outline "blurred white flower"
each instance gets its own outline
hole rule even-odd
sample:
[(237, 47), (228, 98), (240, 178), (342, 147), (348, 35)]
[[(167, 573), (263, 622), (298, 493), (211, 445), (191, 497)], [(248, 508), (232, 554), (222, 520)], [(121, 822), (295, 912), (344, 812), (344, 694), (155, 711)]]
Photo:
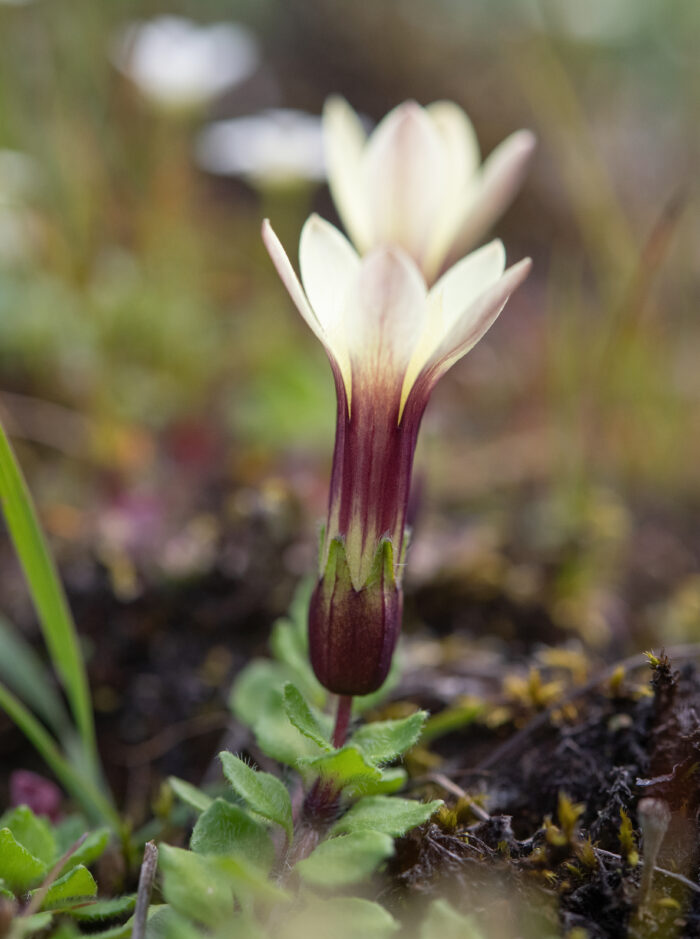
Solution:
[(0, 149), (0, 265), (13, 266), (29, 259), (33, 252), (36, 242), (36, 234), (34, 222), (27, 204), (27, 199), (35, 189), (38, 176), (38, 167), (30, 156), (19, 151)]
[(134, 22), (124, 29), (113, 48), (113, 60), (116, 66), (136, 84), (145, 96), (155, 104), (170, 109), (186, 109), (204, 105), (228, 88), (241, 82), (253, 72), (259, 60), (257, 43), (249, 31), (237, 25), (226, 23), (200, 25), (182, 17), (164, 16), (145, 22)]
[(15, 204), (24, 200), (29, 194), (35, 190), (39, 173), (38, 167), (32, 157), (20, 151), (7, 149), (0, 149), (0, 205)]
[(364, 254), (376, 246), (392, 244), (400, 246), (414, 259), (429, 282), (437, 276), (447, 259), (460, 256), (475, 245), (510, 204), (519, 189), (536, 144), (532, 132), (522, 129), (506, 138), (482, 164), (475, 131), (465, 112), (453, 102), (440, 101), (423, 108), (411, 100), (398, 106), (386, 116), (368, 137), (357, 114), (343, 98), (331, 97), (326, 104), (323, 119), (329, 183), (338, 212), (357, 249)]
[(257, 115), (215, 122), (203, 130), (196, 143), (196, 158), (199, 165), (208, 172), (220, 175), (240, 175), (256, 183), (284, 183), (302, 180), (322, 180), (326, 177), (323, 149), (321, 120), (317, 116), (291, 109), (271, 109)]

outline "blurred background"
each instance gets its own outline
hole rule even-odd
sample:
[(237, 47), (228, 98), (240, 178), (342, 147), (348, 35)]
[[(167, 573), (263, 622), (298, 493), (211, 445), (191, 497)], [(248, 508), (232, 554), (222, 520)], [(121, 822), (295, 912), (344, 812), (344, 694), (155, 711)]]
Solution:
[[(687, 0), (373, 0), (168, 0), (0, 0), (0, 415), (14, 441), (60, 563), (90, 659), (97, 708), (130, 746), (158, 731), (158, 712), (174, 718), (211, 697), (254, 646), (263, 647), (272, 618), (284, 609), (299, 578), (313, 569), (318, 520), (324, 515), (334, 422), (333, 386), (323, 351), (294, 310), (260, 242), (260, 220), (268, 215), (294, 259), (301, 225), (312, 209), (337, 222), (325, 183), (318, 117), (327, 94), (339, 92), (372, 123), (403, 99), (457, 101), (473, 119), (484, 155), (518, 127), (533, 128), (540, 145), (522, 192), (496, 229), (512, 260), (532, 255), (535, 270), (484, 341), (442, 381), (427, 412), (417, 461), (418, 515), (407, 577), (407, 630), (506, 645), (517, 654), (542, 642), (583, 643), (607, 657), (700, 638), (700, 535), (695, 520), (700, 498), (700, 323), (697, 318), (700, 230), (696, 184), (700, 138), (700, 5)], [(2, 547), (1, 607), (30, 632), (35, 629), (14, 560)]]

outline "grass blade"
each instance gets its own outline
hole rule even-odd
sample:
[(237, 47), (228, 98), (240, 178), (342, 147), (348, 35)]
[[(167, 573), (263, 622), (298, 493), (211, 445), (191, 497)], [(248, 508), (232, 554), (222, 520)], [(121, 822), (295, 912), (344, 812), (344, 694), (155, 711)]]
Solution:
[(93, 781), (84, 776), (62, 755), (55, 741), (47, 730), (37, 719), (4, 684), (0, 683), (0, 706), (17, 726), (22, 731), (56, 776), (59, 781), (73, 796), (91, 818), (107, 822), (115, 832), (120, 833), (122, 829), (121, 820), (109, 801)]
[(32, 599), (52, 661), (64, 686), (84, 748), (94, 767), (94, 778), (98, 779), (99, 774), (94, 725), (87, 678), (76, 631), (63, 589), (38, 521), (33, 501), (7, 436), (0, 425), (0, 500), (9, 532), (26, 578)]
[(75, 731), (66, 712), (62, 698), (53, 686), (53, 679), (45, 665), (39, 658), (30, 644), (13, 625), (0, 614), (0, 679), (43, 720), (65, 746), (64, 741), (70, 738)]

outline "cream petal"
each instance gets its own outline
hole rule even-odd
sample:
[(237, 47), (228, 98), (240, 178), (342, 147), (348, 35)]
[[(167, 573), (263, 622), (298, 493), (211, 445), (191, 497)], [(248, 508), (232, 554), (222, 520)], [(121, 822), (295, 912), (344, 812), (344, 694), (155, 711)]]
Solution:
[(427, 365), (429, 376), (429, 388), (434, 387), (435, 383), (461, 358), (471, 350), (485, 334), (498, 317), (510, 296), (526, 279), (531, 269), (531, 260), (527, 258), (508, 268), (501, 278), (468, 305), (435, 351)]
[(450, 182), (449, 189), (454, 192), (463, 188), (478, 170), (480, 165), (480, 150), (475, 130), (472, 123), (462, 108), (450, 101), (438, 101), (427, 106), (425, 110), (432, 121), (442, 141), (447, 157), (447, 171)]
[(423, 362), (422, 367), (416, 371), (413, 361), (406, 375), (402, 390), (399, 420), (412, 392), (418, 392), (425, 403), (436, 383), (457, 361), (469, 352), (484, 335), (495, 321), (512, 293), (527, 277), (531, 268), (531, 259), (525, 259), (507, 270), (499, 280), (470, 303), (439, 344)]
[(446, 337), (467, 308), (480, 296), (497, 282), (504, 272), (506, 259), (505, 249), (501, 240), (497, 239), (468, 255), (451, 267), (436, 283), (431, 289), (428, 298), (429, 307), (440, 310), (442, 329), (442, 338)]
[(348, 240), (332, 225), (313, 213), (304, 224), (300, 239), (299, 256), (301, 279), (308, 300), (327, 336), (337, 338), (343, 343), (343, 319), (348, 291), (352, 282), (356, 280), (360, 269), (360, 259)]
[(439, 270), (463, 223), (474, 181), (479, 172), (480, 160), (480, 150), (475, 130), (466, 113), (457, 105), (448, 101), (439, 101), (427, 106), (426, 110), (441, 138), (446, 159), (447, 173), (442, 207), (437, 215), (422, 266), (429, 283)]
[(291, 298), (302, 316), (319, 340), (325, 345), (328, 343), (322, 327), (306, 296), (287, 254), (267, 218), (262, 223), (262, 238), (275, 267)]
[[(318, 339), (324, 346), (333, 366), (337, 366), (349, 399), (351, 392), (351, 373), (346, 349), (333, 331), (329, 332), (309, 301), (289, 259), (282, 245), (267, 219), (262, 224), (262, 237), (268, 251), (282, 281), (298, 310)], [(305, 230), (314, 217), (305, 224)], [(334, 228), (339, 238), (343, 238)]]
[(505, 251), (503, 245), (498, 239), (464, 258), (447, 271), (431, 289), (428, 295), (425, 329), (415, 348), (405, 375), (402, 394), (402, 408), (413, 384), (437, 351), (448, 338), (454, 329), (459, 328), (464, 315), (481, 296), (499, 281), (505, 268)]
[(400, 249), (381, 247), (368, 254), (363, 260), (355, 292), (350, 295), (347, 316), (349, 350), (354, 378), (378, 389), (384, 384), (397, 398), (405, 371), (415, 345), (424, 328), (427, 291), (422, 277), (413, 260)]
[(350, 236), (360, 251), (365, 252), (371, 246), (371, 228), (368, 216), (368, 205), (363, 197), (362, 158), (366, 143), (366, 135), (360, 119), (348, 103), (341, 96), (331, 96), (325, 103), (323, 113), (323, 132), (329, 187), (338, 212)]
[(419, 263), (426, 249), (427, 242), (444, 198), (446, 177), (446, 157), (442, 140), (433, 122), (424, 109), (414, 102), (406, 102), (393, 110), (382, 120), (370, 138), (364, 154), (363, 167), (366, 201), (371, 212), (373, 245), (394, 244), (400, 246)]
[(520, 130), (509, 136), (494, 150), (483, 164), (477, 186), (473, 190), (465, 211), (465, 218), (458, 237), (455, 253), (466, 250), (475, 244), (508, 207), (515, 197), (522, 183), (536, 146), (536, 136), (528, 130)]

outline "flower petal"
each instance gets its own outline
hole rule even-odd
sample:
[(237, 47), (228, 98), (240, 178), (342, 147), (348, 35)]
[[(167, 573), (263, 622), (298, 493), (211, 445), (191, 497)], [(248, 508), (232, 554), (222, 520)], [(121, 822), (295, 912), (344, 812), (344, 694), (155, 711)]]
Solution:
[[(271, 226), (269, 220), (265, 219), (262, 226), (262, 238), (283, 283), (302, 316), (325, 348), (337, 378), (339, 373), (349, 399), (351, 384), (351, 374), (345, 346), (333, 330), (329, 331), (326, 324), (320, 318), (306, 294), (282, 245)], [(307, 222), (302, 233), (302, 240), (307, 227), (315, 217), (313, 215)], [(328, 322), (333, 327), (332, 314)], [(333, 229), (338, 237), (342, 239), (340, 233)], [(309, 241), (310, 232), (307, 232), (307, 245)], [(307, 246), (307, 254), (313, 253)], [(321, 298), (321, 291), (317, 290), (318, 297)]]
[(411, 373), (407, 373), (402, 392), (400, 418), (412, 393), (420, 396), (420, 401), (425, 402), (438, 381), (455, 363), (472, 349), (494, 323), (512, 293), (527, 277), (531, 268), (531, 260), (527, 258), (509, 268), (499, 280), (478, 297), (467, 307), (449, 332), (425, 363), (423, 369), (411, 380)]
[(465, 219), (458, 237), (455, 254), (465, 250), (474, 245), (508, 207), (515, 197), (522, 183), (536, 146), (536, 136), (528, 130), (520, 130), (509, 136), (494, 150), (483, 164), (478, 184), (473, 191), (471, 200), (465, 211)]
[(424, 328), (426, 312), (426, 286), (414, 261), (400, 249), (381, 247), (376, 249), (363, 259), (355, 294), (351, 295), (347, 322), (350, 355), (355, 383), (358, 379), (376, 389), (387, 388), (397, 399), (405, 371), (416, 343)]
[(501, 278), (465, 310), (453, 329), (433, 355), (427, 376), (428, 386), (431, 390), (437, 382), (456, 362), (470, 351), (485, 334), (498, 317), (510, 296), (524, 281), (528, 276), (532, 266), (531, 260), (526, 258), (507, 269)]
[(447, 156), (447, 171), (450, 181), (448, 189), (454, 192), (462, 188), (478, 170), (480, 165), (480, 150), (475, 130), (472, 123), (462, 108), (450, 101), (439, 101), (428, 105), (425, 109), (440, 137)]
[(444, 198), (446, 181), (446, 158), (442, 140), (433, 122), (424, 109), (414, 102), (406, 102), (393, 110), (384, 118), (371, 136), (364, 155), (363, 168), (367, 204), (371, 209), (373, 245), (392, 244), (402, 247), (419, 263), (426, 249), (427, 242)]
[(458, 328), (465, 311), (470, 309), (477, 299), (498, 282), (503, 273), (505, 265), (505, 251), (501, 242), (496, 240), (467, 256), (447, 271), (431, 289), (427, 299), (427, 312), (424, 332), (417, 343), (404, 379), (401, 405), (402, 409), (411, 387), (444, 342), (448, 341), (454, 329)]
[(371, 228), (368, 216), (368, 205), (364, 198), (362, 175), (362, 157), (366, 142), (366, 133), (356, 113), (341, 96), (331, 96), (325, 103), (323, 113), (323, 132), (329, 187), (338, 212), (348, 233), (360, 251), (365, 252), (371, 245)]
[(360, 259), (346, 238), (333, 226), (313, 213), (303, 226), (300, 241), (300, 266), (302, 282), (310, 304), (324, 333), (326, 345), (330, 347), (341, 371), (349, 399), (351, 392), (351, 379), (348, 352), (347, 326), (345, 319), (349, 294), (354, 289), (360, 270)]
[(265, 245), (279, 275), (290, 296), (300, 313), (319, 340), (325, 345), (327, 340), (318, 318), (311, 307), (287, 254), (272, 227), (268, 219), (264, 219), (262, 226), (262, 237)]
[(480, 150), (475, 130), (466, 113), (457, 105), (448, 101), (439, 101), (427, 106), (425, 110), (431, 119), (441, 139), (446, 159), (446, 181), (443, 197), (443, 203), (431, 232), (428, 247), (422, 266), (429, 282), (439, 270), (462, 225), (474, 183), (478, 177), (480, 162)]

